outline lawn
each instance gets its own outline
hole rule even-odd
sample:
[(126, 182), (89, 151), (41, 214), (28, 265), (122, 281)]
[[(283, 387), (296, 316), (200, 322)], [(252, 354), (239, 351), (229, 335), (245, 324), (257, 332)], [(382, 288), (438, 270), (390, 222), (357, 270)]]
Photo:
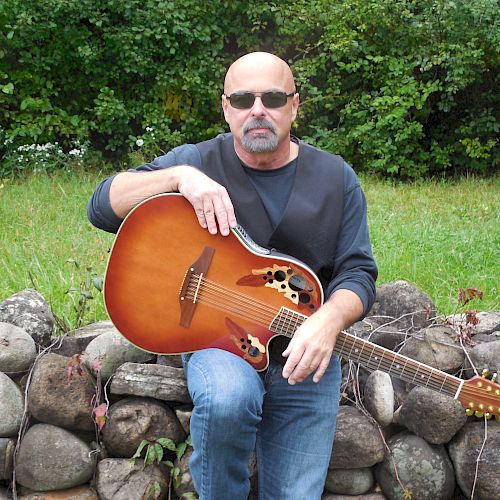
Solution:
[[(433, 299), (440, 313), (453, 313), (457, 306), (457, 295), (460, 287), (476, 287), (484, 292), (484, 299), (471, 305), (478, 310), (500, 310), (500, 301), (498, 296), (500, 239), (500, 178), (484, 179), (462, 179), (458, 181), (431, 181), (402, 184), (362, 177), (361, 181), (368, 199), (370, 228), (375, 256), (380, 270), (379, 284), (400, 279), (413, 282)], [(86, 219), (86, 202), (103, 174), (95, 173), (74, 174), (62, 173), (54, 175), (35, 174), (21, 180), (0, 180), (0, 232), (2, 245), (0, 252), (0, 300), (28, 287), (37, 288), (50, 304), (58, 318), (70, 328), (106, 317), (102, 296), (94, 285), (104, 273), (109, 249), (114, 237), (93, 228)]]

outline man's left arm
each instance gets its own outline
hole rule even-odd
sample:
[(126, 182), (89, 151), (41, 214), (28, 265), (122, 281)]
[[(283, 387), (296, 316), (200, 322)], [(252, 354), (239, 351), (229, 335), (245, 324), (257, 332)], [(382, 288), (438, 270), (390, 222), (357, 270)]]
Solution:
[(288, 358), (283, 369), (283, 376), (292, 384), (302, 381), (314, 371), (313, 381), (318, 382), (326, 371), (339, 333), (366, 315), (375, 300), (375, 283), (378, 272), (372, 253), (367, 222), (366, 201), (356, 176), (350, 167), (345, 165), (344, 212), (333, 265), (332, 279), (326, 290), (328, 300), (298, 328), (283, 355)]

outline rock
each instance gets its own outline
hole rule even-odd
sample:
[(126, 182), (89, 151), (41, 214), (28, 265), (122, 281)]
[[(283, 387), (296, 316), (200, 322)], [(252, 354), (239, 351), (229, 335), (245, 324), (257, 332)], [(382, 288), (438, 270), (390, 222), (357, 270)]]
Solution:
[(345, 469), (371, 467), (373, 465), (383, 460), (385, 453), (385, 446), (378, 428), (365, 416), (356, 407), (346, 406), (340, 406), (337, 418), (337, 426), (332, 456), (329, 467), (335, 469), (339, 468)]
[[(101, 321), (87, 325), (70, 332), (62, 337), (60, 337), (60, 341), (52, 350), (53, 353), (59, 354), (64, 356), (71, 357), (76, 354), (81, 354), (87, 347), (89, 343), (103, 333), (115, 332), (116, 330), (111, 321)], [(57, 337), (52, 337), (52, 341), (57, 340)]]
[(81, 376), (75, 371), (68, 377), (70, 358), (50, 353), (43, 356), (36, 364), (28, 393), (28, 405), (33, 416), (41, 422), (48, 423), (72, 430), (94, 431), (94, 422), (92, 416), (93, 408), (92, 401), (96, 390), (94, 378), (85, 370)]
[[(188, 447), (186, 451), (180, 460), (176, 460), (175, 466), (179, 468), (180, 472), (179, 476), (180, 480), (180, 484), (175, 489), (176, 494), (180, 498), (182, 498), (182, 495), (190, 493), (197, 494), (192, 479), (189, 467), (189, 461), (193, 450), (192, 447)], [(252, 469), (250, 468), (251, 481), (254, 475), (252, 473)]]
[(372, 487), (374, 483), (374, 477), (372, 468), (361, 468), (357, 469), (329, 469), (325, 483), (325, 487), (329, 492), (346, 495), (360, 495), (369, 491)]
[(0, 500), (11, 500), (12, 498), (12, 496), (8, 490), (0, 485)]
[(322, 495), (321, 500), (387, 500), (385, 496), (379, 493), (374, 493), (363, 495), (354, 495), (356, 496), (348, 495), (327, 494)]
[(192, 403), (187, 388), (187, 384), (183, 370), (171, 367), (151, 364), (125, 363), (117, 369), (110, 386), (110, 390), (111, 394), (132, 395), (150, 397), (161, 400), (180, 403)]
[[(469, 354), (470, 360), (476, 368), (479, 374), (481, 374), (483, 369), (489, 369), (491, 373), (498, 373), (500, 377), (500, 339), (494, 341), (482, 343), (475, 346), (469, 350)], [(466, 374), (467, 377), (471, 377), (476, 374), (471, 367), (469, 360), (467, 358), (465, 362)]]
[(443, 444), (449, 442), (452, 438), (467, 421), (467, 416), (463, 408), (459, 402), (450, 396), (432, 390), (424, 387), (416, 387), (409, 393), (408, 397), (401, 407), (395, 415), (395, 422), (404, 425), (415, 434), (421, 437), (431, 444)]
[[(96, 376), (98, 371), (103, 381), (107, 381), (121, 365), (127, 362), (135, 362), (139, 363), (153, 360), (155, 355), (138, 348), (127, 340), (114, 327), (112, 331), (108, 331), (100, 335), (90, 342), (84, 352), (84, 358), (87, 365)], [(98, 370), (95, 366), (101, 366)]]
[(500, 332), (500, 312), (479, 312), (475, 314), (478, 321), (476, 325), (467, 324), (465, 314), (457, 314), (446, 317), (446, 324), (448, 324), (458, 331), (464, 329), (471, 328), (471, 335), (489, 335), (495, 332)]
[[(151, 441), (158, 438), (166, 437), (171, 439), (177, 445), (184, 441), (186, 436), (173, 410), (157, 400), (145, 398), (131, 398), (122, 400), (109, 407), (107, 420), (102, 432), (103, 440), (107, 450), (111, 456), (129, 458), (133, 456), (143, 439)], [(165, 457), (169, 455), (165, 452)], [(170, 456), (171, 460), (175, 456)]]
[(73, 488), (56, 491), (38, 492), (27, 493), (17, 497), (20, 500), (99, 500), (97, 493), (90, 485), (84, 485), (82, 486), (78, 486)]
[(390, 326), (384, 326), (373, 332), (369, 339), (372, 342), (385, 348), (393, 351), (397, 351), (402, 343), (408, 338), (408, 336), (405, 331), (399, 330), (397, 328)]
[(25, 330), (34, 340), (38, 344), (45, 346), (49, 345), (54, 323), (54, 318), (50, 308), (42, 296), (35, 290), (31, 289), (27, 289), (8, 298), (0, 303), (0, 321), (13, 324)]
[(392, 421), (394, 410), (394, 392), (391, 377), (386, 373), (378, 370), (371, 373), (367, 380), (364, 390), (364, 403), (366, 408), (381, 427), (387, 427)]
[(192, 405), (183, 405), (175, 408), (175, 413), (182, 427), (186, 434), (186, 435), (190, 435), (190, 420), (192, 413), (192, 409), (193, 411)]
[(23, 394), (17, 385), (5, 374), (0, 371), (0, 437), (12, 437), (17, 435), (21, 424), (24, 411), (24, 398)]
[[(485, 439), (485, 423), (481, 421), (470, 421), (461, 429), (449, 444), (449, 453), (455, 469), (459, 486), (466, 496), (470, 498), (476, 470), (476, 462), (481, 448)], [(492, 420), (487, 422), (487, 439), (482, 451), (478, 469), (478, 473), (474, 491), (474, 500), (500, 500), (500, 422)]]
[(405, 281), (396, 281), (396, 282), (384, 284), (377, 288), (377, 296), (374, 304), (366, 319), (371, 320), (373, 316), (381, 316), (399, 320), (389, 325), (400, 330), (406, 330), (417, 331), (430, 325), (432, 320), (436, 315), (435, 305), (429, 297), (415, 286)]
[(17, 459), (16, 478), (18, 483), (35, 491), (48, 491), (65, 489), (84, 484), (92, 478), (95, 462), (95, 455), (87, 444), (67, 430), (48, 424), (34, 424), (26, 433), (21, 442)]
[(431, 445), (421, 438), (405, 431), (390, 438), (387, 443), (392, 454), (387, 456), (384, 461), (375, 467), (375, 474), (377, 481), (388, 500), (399, 500), (404, 498), (404, 493), (395, 475), (394, 465), (396, 465), (400, 483), (412, 494), (411, 498), (422, 500), (448, 500), (452, 498), (455, 487), (455, 480), (453, 467), (444, 447), (440, 445)]
[(465, 355), (461, 346), (452, 339), (453, 331), (450, 327), (442, 326), (437, 326), (424, 329), (411, 337), (405, 344), (399, 352), (406, 356), (430, 366), (449, 373), (453, 373), (462, 367), (464, 361)]
[(359, 392), (360, 397), (363, 394), (365, 385), (370, 373), (368, 370), (353, 362), (343, 364), (342, 369), (342, 397), (355, 401), (356, 397), (355, 393)]
[(9, 323), (0, 322), (0, 371), (11, 376), (27, 371), (35, 360), (37, 353), (35, 342), (32, 337), (21, 328)]
[[(142, 460), (137, 460), (135, 465), (128, 459), (124, 459), (115, 458), (101, 460), (98, 465), (97, 490), (101, 500), (122, 500), (154, 498), (165, 498), (168, 490), (169, 480), (169, 475), (167, 471), (161, 469), (156, 465), (150, 465), (145, 468)], [(159, 494), (154, 496), (154, 489), (158, 484)]]
[(6, 480), (10, 479), (12, 474), (13, 456), (16, 444), (16, 440), (9, 438), (0, 438), (0, 480)]
[(183, 368), (182, 358), (181, 355), (158, 355), (157, 358), (157, 364), (159, 364), (165, 366), (170, 366), (176, 368)]

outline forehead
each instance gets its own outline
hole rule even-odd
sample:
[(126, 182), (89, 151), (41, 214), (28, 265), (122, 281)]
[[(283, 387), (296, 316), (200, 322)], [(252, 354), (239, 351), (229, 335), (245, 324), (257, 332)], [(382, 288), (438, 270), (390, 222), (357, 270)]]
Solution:
[(233, 65), (229, 70), (226, 77), (224, 88), (226, 95), (236, 91), (243, 90), (258, 92), (269, 90), (285, 90), (289, 92), (293, 89), (293, 81), (291, 73), (286, 65), (277, 64), (270, 61), (246, 61), (242, 63)]

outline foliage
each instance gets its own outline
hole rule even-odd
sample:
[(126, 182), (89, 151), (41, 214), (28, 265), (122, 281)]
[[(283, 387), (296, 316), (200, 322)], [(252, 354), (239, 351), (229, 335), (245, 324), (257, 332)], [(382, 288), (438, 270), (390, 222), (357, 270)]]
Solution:
[(132, 152), (136, 161), (145, 161), (179, 144), (204, 140), (225, 129), (219, 105), (224, 69), (238, 56), (250, 50), (269, 50), (291, 61), (303, 100), (295, 133), (322, 147), (341, 154), (359, 169), (404, 177), (471, 172), (490, 173), (498, 166), (498, 85), (499, 7), (495, 0), (346, 0), (338, 3), (321, 0), (291, 0), (287, 2), (247, 2), (179, 0), (134, 0), (99, 2), (95, 0), (42, 0), (35, 2), (4, 0), (0, 5), (0, 153), (7, 158), (0, 175), (23, 172), (16, 163), (20, 145), (57, 143), (64, 154), (73, 149), (75, 140), (105, 154), (108, 159), (123, 160)]

